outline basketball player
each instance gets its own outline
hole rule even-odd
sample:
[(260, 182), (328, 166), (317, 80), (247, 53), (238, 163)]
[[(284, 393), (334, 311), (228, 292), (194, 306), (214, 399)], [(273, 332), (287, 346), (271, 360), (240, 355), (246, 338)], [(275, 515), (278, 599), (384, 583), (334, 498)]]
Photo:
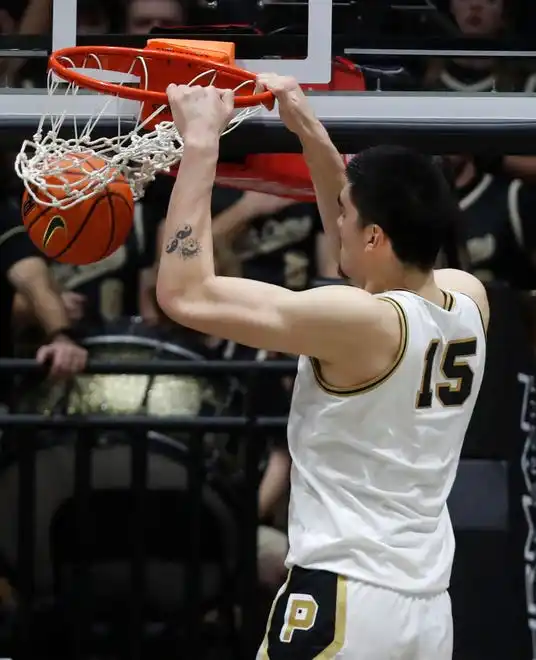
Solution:
[(169, 86), (168, 94), (174, 119), (185, 145), (182, 164), (170, 201), (166, 225), (166, 242), (158, 273), (157, 292), (162, 309), (174, 320), (199, 331), (253, 346), (301, 355), (288, 424), (289, 446), (293, 462), (289, 522), (289, 576), (275, 600), (258, 658), (304, 660), (332, 658), (343, 660), (450, 660), (452, 653), (452, 619), (448, 587), (454, 551), (454, 539), (446, 503), (456, 472), (463, 440), (482, 381), (489, 310), (485, 290), (475, 277), (457, 270), (433, 271), (436, 256), (459, 211), (443, 176), (429, 158), (401, 147), (374, 147), (354, 157), (347, 169), (294, 79), (263, 74), (258, 80), (278, 97), (280, 118), (300, 139), (312, 176), (325, 229), (351, 286), (327, 286), (298, 293), (252, 280), (215, 277), (212, 256), (210, 197), (218, 154), (219, 136), (233, 112), (233, 93), (209, 88)]

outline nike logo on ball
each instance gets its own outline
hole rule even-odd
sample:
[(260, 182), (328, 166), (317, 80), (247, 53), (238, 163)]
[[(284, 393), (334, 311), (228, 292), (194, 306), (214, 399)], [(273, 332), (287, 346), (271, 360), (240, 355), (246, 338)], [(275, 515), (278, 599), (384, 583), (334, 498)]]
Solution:
[(66, 224), (64, 220), (61, 216), (54, 216), (50, 221), (44, 233), (43, 238), (43, 247), (46, 248), (52, 237), (56, 231), (60, 229), (66, 232)]

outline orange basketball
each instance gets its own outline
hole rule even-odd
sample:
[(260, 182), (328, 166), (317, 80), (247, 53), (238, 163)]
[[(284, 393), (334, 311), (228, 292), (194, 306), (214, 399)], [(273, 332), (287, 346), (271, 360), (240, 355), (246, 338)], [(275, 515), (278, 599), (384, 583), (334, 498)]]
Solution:
[[(133, 224), (134, 202), (131, 189), (127, 180), (118, 172), (116, 178), (104, 189), (89, 199), (85, 199), (65, 210), (39, 205), (25, 189), (22, 204), (22, 215), (24, 225), (33, 243), (50, 258), (56, 261), (73, 265), (82, 265), (97, 262), (114, 253), (126, 240)], [(95, 156), (86, 157), (73, 155), (53, 164), (54, 168), (61, 167), (61, 174), (52, 174), (46, 178), (48, 189), (57, 199), (64, 199), (65, 191), (61, 188), (50, 187), (68, 185), (73, 189), (86, 187), (88, 182), (87, 173), (105, 167), (106, 162)], [(38, 199), (46, 199), (38, 189), (34, 191)]]

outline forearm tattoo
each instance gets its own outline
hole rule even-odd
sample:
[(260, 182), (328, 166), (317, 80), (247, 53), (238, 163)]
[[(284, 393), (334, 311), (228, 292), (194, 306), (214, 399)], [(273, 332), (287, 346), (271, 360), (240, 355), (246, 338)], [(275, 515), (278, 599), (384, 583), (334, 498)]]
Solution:
[(180, 257), (185, 260), (198, 256), (202, 250), (200, 242), (192, 236), (193, 230), (190, 225), (185, 225), (184, 227), (175, 233), (173, 237), (169, 239), (164, 251), (168, 254), (176, 253)]

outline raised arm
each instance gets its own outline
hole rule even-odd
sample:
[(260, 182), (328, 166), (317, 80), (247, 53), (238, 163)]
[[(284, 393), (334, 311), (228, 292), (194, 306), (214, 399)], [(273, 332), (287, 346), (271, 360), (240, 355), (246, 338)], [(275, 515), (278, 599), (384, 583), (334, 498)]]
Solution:
[(338, 262), (340, 241), (337, 223), (340, 212), (338, 197), (346, 182), (345, 165), (342, 157), (333, 144), (326, 130), (314, 114), (305, 95), (295, 79), (271, 74), (261, 74), (258, 78), (258, 82), (274, 93), (278, 101), (280, 117), (288, 129), (295, 133), (301, 142), (304, 156), (310, 172), (324, 229), (334, 258)]
[(325, 287), (303, 292), (297, 292), (251, 280), (216, 276), (214, 269), (210, 199), (218, 155), (219, 137), (233, 110), (233, 96), (211, 88), (169, 86), (168, 94), (175, 121), (184, 140), (183, 160), (171, 197), (164, 232), (165, 240), (157, 280), (157, 295), (161, 308), (172, 320), (207, 334), (229, 339), (250, 346), (283, 352), (310, 355), (328, 362), (346, 361), (349, 350), (356, 358), (380, 344), (395, 353), (400, 341), (399, 319), (396, 311), (389, 303), (381, 302), (366, 292), (346, 286)]

